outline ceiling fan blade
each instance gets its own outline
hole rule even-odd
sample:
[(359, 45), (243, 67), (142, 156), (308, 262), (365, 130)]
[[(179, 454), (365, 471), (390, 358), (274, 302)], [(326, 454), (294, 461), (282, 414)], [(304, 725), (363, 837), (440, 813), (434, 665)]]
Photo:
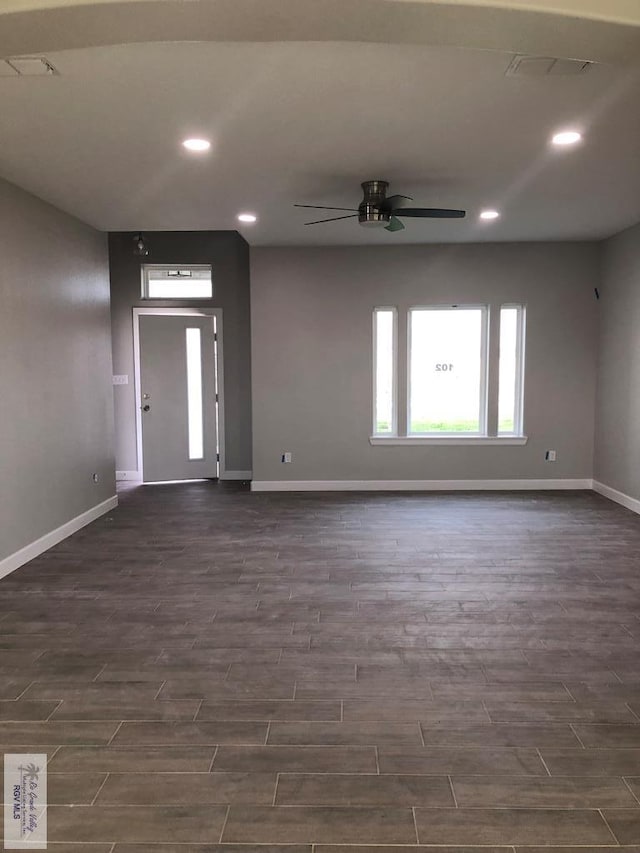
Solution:
[(390, 232), (395, 232), (400, 231), (405, 229), (404, 225), (396, 216), (392, 215), (389, 224), (384, 229)]
[(463, 210), (430, 208), (397, 208), (392, 211), (393, 215), (398, 216), (418, 218), (432, 218), (451, 219), (464, 218), (467, 212)]
[(306, 225), (311, 225), (318, 224), (340, 220), (352, 218), (357, 218), (358, 214), (356, 213), (350, 215), (337, 217), (309, 222), (303, 223)]
[(411, 197), (400, 195), (394, 195), (385, 199), (381, 206), (381, 210), (388, 211), (392, 211), (397, 208), (402, 208), (402, 201), (413, 201), (413, 198)]
[(298, 204), (294, 204), (293, 206), (302, 208), (313, 209), (332, 210), (357, 212), (357, 208), (330, 207), (322, 206), (310, 205)]

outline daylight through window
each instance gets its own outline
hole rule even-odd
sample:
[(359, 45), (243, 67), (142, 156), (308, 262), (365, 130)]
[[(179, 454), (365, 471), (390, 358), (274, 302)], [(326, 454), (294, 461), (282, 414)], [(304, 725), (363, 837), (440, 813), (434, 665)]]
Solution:
[(482, 307), (460, 308), (413, 309), (410, 313), (410, 330), (409, 434), (453, 434), (461, 433), (482, 434), (484, 430), (483, 392), (484, 388), (486, 327), (486, 309)]
[(211, 267), (207, 266), (175, 267), (148, 264), (142, 266), (142, 294), (144, 299), (163, 300), (167, 299), (178, 300), (211, 299), (213, 294), (212, 276)]
[(515, 306), (502, 306), (500, 314), (499, 388), (498, 434), (518, 434), (522, 432), (521, 421), (522, 415), (523, 363), (522, 355), (524, 343), (524, 307)]
[[(520, 305), (505, 305), (491, 309), (483, 305), (416, 306), (399, 319), (407, 324), (407, 346), (399, 348), (397, 334), (398, 317), (395, 308), (375, 308), (373, 318), (373, 437), (444, 438), (523, 437), (523, 415), (525, 308)], [(407, 379), (406, 413), (406, 432), (398, 433), (397, 392), (398, 373)], [(489, 347), (489, 324), (500, 324), (493, 337), (494, 347)]]
[(377, 309), (374, 313), (374, 335), (375, 339), (374, 356), (374, 393), (375, 401), (374, 424), (374, 434), (395, 434), (395, 324), (396, 313), (394, 309)]

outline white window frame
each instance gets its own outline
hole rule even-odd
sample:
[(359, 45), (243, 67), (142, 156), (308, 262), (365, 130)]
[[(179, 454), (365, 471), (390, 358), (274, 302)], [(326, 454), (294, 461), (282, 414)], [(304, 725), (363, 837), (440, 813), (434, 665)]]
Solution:
[[(411, 306), (407, 312), (407, 438), (427, 438), (440, 437), (444, 438), (459, 437), (477, 438), (486, 436), (487, 426), (487, 405), (488, 331), (489, 313), (487, 305), (479, 304), (446, 304), (438, 305)], [(435, 432), (415, 433), (410, 431), (411, 419), (411, 401), (412, 397), (411, 380), (412, 317), (413, 311), (454, 311), (459, 310), (481, 310), (480, 382), (478, 406), (479, 416), (479, 431), (462, 433), (454, 432)]]
[[(141, 264), (141, 298), (145, 301), (164, 303), (171, 301), (205, 302), (212, 299), (214, 290), (213, 279), (212, 266), (205, 264)], [(149, 274), (152, 272), (168, 272), (171, 270), (179, 270), (191, 272), (209, 272), (211, 279), (211, 295), (206, 297), (202, 296), (190, 296), (180, 295), (165, 297), (149, 296)], [(167, 275), (167, 280), (175, 278)], [(181, 280), (177, 275), (174, 280)]]
[[(489, 304), (483, 303), (452, 303), (450, 304), (420, 305), (410, 306), (406, 313), (407, 344), (403, 364), (399, 364), (398, 329), (398, 309), (393, 306), (377, 306), (373, 308), (372, 327), (373, 334), (372, 431), (369, 441), (372, 446), (417, 446), (430, 444), (444, 446), (470, 445), (493, 446), (499, 445), (524, 446), (529, 441), (523, 430), (526, 316), (526, 305), (519, 303)], [(481, 348), (480, 433), (442, 433), (398, 434), (398, 410), (397, 378), (400, 367), (405, 370), (407, 395), (406, 404), (406, 430), (410, 426), (411, 386), (411, 311), (416, 310), (450, 310), (456, 308), (483, 309)], [(519, 308), (517, 341), (516, 394), (516, 405), (514, 413), (514, 433), (487, 434), (490, 420), (497, 419), (497, 410), (489, 418), (489, 406), (498, 405), (498, 392), (499, 349), (491, 353), (489, 346), (490, 337), (494, 343), (493, 332), (489, 335), (491, 323), (497, 323), (499, 340), (500, 311), (504, 308)], [(394, 311), (393, 346), (393, 434), (376, 432), (376, 311)], [(491, 381), (495, 390), (495, 403), (490, 403), (491, 389), (489, 384), (492, 371), (496, 375)]]
[(517, 309), (516, 344), (516, 375), (514, 393), (515, 404), (514, 411), (514, 433), (498, 433), (500, 437), (522, 436), (524, 432), (524, 387), (525, 365), (526, 305), (519, 303), (506, 303), (499, 306), (500, 317), (503, 309)]
[[(373, 308), (372, 319), (372, 395), (373, 400), (372, 415), (372, 435), (387, 439), (397, 437), (398, 431), (397, 365), (398, 359), (398, 312), (396, 306), (377, 306)], [(378, 358), (377, 347), (377, 315), (381, 312), (392, 312), (392, 419), (391, 432), (377, 433), (377, 362)]]

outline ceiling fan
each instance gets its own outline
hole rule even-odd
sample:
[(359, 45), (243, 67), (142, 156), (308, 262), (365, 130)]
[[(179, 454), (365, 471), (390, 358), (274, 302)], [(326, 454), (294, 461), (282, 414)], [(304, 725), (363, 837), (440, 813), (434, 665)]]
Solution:
[(359, 224), (365, 227), (382, 227), (391, 232), (404, 230), (405, 226), (399, 217), (422, 218), (453, 219), (464, 218), (467, 212), (463, 210), (432, 208), (413, 208), (404, 206), (404, 202), (414, 200), (407, 196), (398, 195), (386, 196), (389, 182), (378, 180), (370, 180), (361, 184), (364, 193), (364, 197), (358, 208), (348, 208), (295, 204), (296, 207), (337, 211), (351, 211), (348, 215), (313, 221), (304, 224), (311, 225), (351, 218), (358, 218)]

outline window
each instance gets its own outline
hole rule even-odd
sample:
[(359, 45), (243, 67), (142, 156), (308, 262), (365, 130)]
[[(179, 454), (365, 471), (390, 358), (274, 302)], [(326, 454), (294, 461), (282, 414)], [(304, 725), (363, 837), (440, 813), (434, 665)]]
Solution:
[(374, 311), (374, 398), (375, 402), (374, 421), (374, 435), (392, 435), (396, 434), (395, 373), (396, 329), (396, 311), (392, 308), (379, 308)]
[(142, 295), (144, 299), (152, 299), (159, 300), (170, 299), (175, 300), (210, 299), (213, 295), (211, 266), (173, 267), (147, 264), (142, 266)]
[(498, 434), (522, 434), (523, 370), (524, 328), (525, 311), (521, 305), (502, 306), (500, 313), (499, 387)]
[(485, 434), (485, 406), (486, 342), (487, 310), (483, 307), (414, 308), (409, 314), (409, 407), (408, 434)]
[(191, 460), (204, 458), (204, 427), (201, 341), (201, 329), (197, 328), (186, 328), (186, 358), (187, 380), (188, 430), (188, 458)]
[[(429, 306), (412, 308), (406, 313), (407, 345), (398, 348), (397, 311), (392, 307), (374, 308), (373, 331), (373, 443), (422, 443), (432, 441), (450, 443), (527, 443), (523, 431), (523, 414), (525, 311), (524, 306), (507, 304), (502, 306), (464, 305)], [(407, 379), (406, 416), (398, 419), (397, 374)]]

